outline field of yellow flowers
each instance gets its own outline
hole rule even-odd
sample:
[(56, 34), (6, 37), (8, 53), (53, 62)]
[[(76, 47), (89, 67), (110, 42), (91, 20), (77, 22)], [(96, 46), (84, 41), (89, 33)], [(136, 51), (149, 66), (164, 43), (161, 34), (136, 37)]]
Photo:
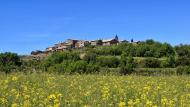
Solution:
[(41, 73), (43, 74), (32, 74), (28, 75), (20, 74), (0, 75), (0, 107), (64, 107), (113, 107), (168, 107), (190, 107), (190, 78), (187, 76), (156, 77), (134, 76), (111, 76), (89, 75), (74, 75), (70, 76), (66, 75), (47, 74)]

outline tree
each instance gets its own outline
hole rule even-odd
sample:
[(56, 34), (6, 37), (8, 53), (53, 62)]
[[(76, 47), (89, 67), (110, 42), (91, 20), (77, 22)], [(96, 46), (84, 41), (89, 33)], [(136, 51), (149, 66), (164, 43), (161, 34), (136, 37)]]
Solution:
[(120, 61), (117, 57), (113, 56), (101, 56), (97, 58), (97, 62), (99, 65), (99, 66), (103, 67), (116, 68), (119, 66), (120, 62)]
[(175, 67), (176, 61), (174, 56), (169, 56), (169, 58), (167, 58), (166, 62), (167, 60), (167, 67), (173, 67), (171, 68)]
[(74, 71), (74, 72), (79, 73), (85, 73), (86, 72), (88, 63), (85, 61), (80, 60), (80, 61), (75, 62), (73, 67)]
[(0, 71), (2, 71), (6, 73), (8, 73), (12, 71), (13, 69), (17, 69), (15, 68), (21, 66), (21, 61), (19, 56), (18, 55), (14, 53), (7, 52), (5, 53), (1, 53), (0, 56)]
[(164, 43), (161, 47), (159, 51), (161, 52), (161, 56), (166, 56), (167, 57), (176, 55), (175, 54), (175, 52), (173, 48), (170, 44), (166, 43)]
[(124, 49), (123, 53), (124, 52), (129, 56), (136, 56), (136, 47), (132, 44), (127, 44), (126, 47), (122, 48)]
[(79, 54), (72, 52), (58, 52), (54, 53), (42, 62), (44, 64), (42, 64), (44, 68), (45, 71), (47, 71), (48, 67), (53, 66), (56, 64), (60, 64), (65, 61), (69, 60), (72, 61), (76, 61), (80, 60), (80, 58)]
[(132, 56), (127, 57), (127, 54), (125, 53), (124, 52), (121, 56), (121, 60), (120, 69), (120, 73), (123, 74), (129, 74), (133, 72), (133, 69), (136, 65)]
[(90, 62), (87, 66), (86, 71), (86, 73), (92, 73), (99, 72), (100, 68), (97, 64), (91, 63)]
[(96, 61), (96, 57), (98, 56), (94, 53), (86, 53), (84, 57), (83, 56), (83, 60), (87, 61), (88, 63), (92, 62), (95, 63)]
[[(148, 51), (150, 51), (150, 49), (149, 45), (142, 43), (143, 44), (139, 44), (136, 51), (136, 55), (139, 57), (144, 57), (146, 55), (144, 54)], [(147, 55), (149, 54), (146, 54), (147, 56), (145, 57), (151, 57)]]
[(179, 66), (187, 66), (185, 65), (189, 66), (190, 64), (190, 58), (186, 56), (182, 56), (184, 57), (178, 57), (176, 61), (176, 65)]
[(175, 47), (175, 49), (179, 57), (190, 57), (190, 45), (186, 45), (180, 44), (180, 45)]
[(146, 44), (151, 45), (152, 45), (156, 42), (155, 41), (151, 39), (147, 39), (149, 40), (146, 40)]
[(150, 58), (147, 58), (141, 61), (140, 63), (141, 63), (143, 67), (148, 68), (159, 68), (161, 64), (161, 60), (160, 62), (157, 58), (153, 58), (149, 57)]

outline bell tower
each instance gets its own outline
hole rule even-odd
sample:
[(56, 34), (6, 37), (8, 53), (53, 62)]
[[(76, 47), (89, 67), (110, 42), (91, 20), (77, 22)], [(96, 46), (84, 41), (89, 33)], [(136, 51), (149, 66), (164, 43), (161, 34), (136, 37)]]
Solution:
[(119, 39), (117, 35), (115, 36), (115, 40), (119, 41)]

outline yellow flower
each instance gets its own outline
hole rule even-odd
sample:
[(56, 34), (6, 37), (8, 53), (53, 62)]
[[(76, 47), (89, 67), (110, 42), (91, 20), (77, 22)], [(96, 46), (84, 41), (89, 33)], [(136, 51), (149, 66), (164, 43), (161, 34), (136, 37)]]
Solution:
[(53, 107), (60, 107), (60, 103), (57, 103), (56, 105), (55, 103)]
[(125, 107), (126, 105), (126, 103), (122, 101), (119, 103), (119, 107)]
[(134, 102), (130, 99), (128, 102), (128, 106), (132, 107), (133, 105), (134, 107)]
[(135, 104), (139, 104), (140, 103), (140, 99), (137, 98), (135, 101)]
[(146, 105), (148, 107), (152, 107), (153, 104), (152, 101), (147, 100)]
[(84, 96), (89, 96), (90, 94), (90, 92), (86, 91), (88, 92), (84, 93)]
[(91, 106), (85, 105), (82, 107), (89, 107)]
[(110, 94), (109, 93), (110, 90), (109, 89), (107, 86), (104, 86), (102, 90), (102, 96), (103, 100), (107, 100)]
[(29, 100), (25, 100), (24, 103), (23, 107), (30, 107), (30, 101)]
[(152, 88), (149, 86), (147, 86), (142, 89), (146, 92), (147, 92)]
[(25, 95), (24, 98), (26, 100), (27, 100), (31, 97), (29, 95)]
[(14, 103), (10, 106), (13, 107), (17, 107), (19, 106), (15, 103)]
[(56, 100), (55, 98), (54, 103), (59, 104), (59, 100), (57, 98)]
[(166, 98), (162, 98), (161, 100), (161, 104), (164, 105), (166, 105), (168, 100)]
[(7, 104), (8, 101), (6, 100), (8, 99), (2, 98), (0, 100), (1, 105), (2, 104)]
[(60, 98), (64, 96), (60, 93), (56, 96)]
[(51, 100), (55, 100), (56, 99), (56, 95), (54, 94), (50, 94), (52, 95), (48, 96), (48, 99)]
[(15, 76), (13, 76), (12, 79), (13, 81), (17, 81), (19, 79)]

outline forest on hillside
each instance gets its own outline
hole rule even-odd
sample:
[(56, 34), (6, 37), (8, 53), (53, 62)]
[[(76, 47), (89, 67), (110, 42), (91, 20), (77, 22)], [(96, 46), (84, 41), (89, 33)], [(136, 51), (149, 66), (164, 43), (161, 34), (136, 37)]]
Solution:
[(139, 74), (148, 75), (155, 74), (153, 75), (160, 74), (175, 74), (179, 75), (186, 74), (190, 74), (190, 45), (185, 45), (171, 46), (171, 44), (158, 42), (150, 39), (145, 41), (138, 44), (134, 44), (126, 42), (117, 45), (107, 46), (97, 46), (97, 47), (89, 45), (81, 49), (74, 49), (62, 52), (56, 52), (43, 59), (34, 59), (24, 60), (26, 57), (20, 56), (15, 53), (7, 52), (0, 54), (0, 71), (5, 73), (16, 72), (22, 72), (26, 73), (39, 72), (58, 73), (67, 74), (73, 74), (77, 73), (81, 74), (98, 73), (104, 73), (102, 74), (110, 73), (123, 75), (130, 74)]

